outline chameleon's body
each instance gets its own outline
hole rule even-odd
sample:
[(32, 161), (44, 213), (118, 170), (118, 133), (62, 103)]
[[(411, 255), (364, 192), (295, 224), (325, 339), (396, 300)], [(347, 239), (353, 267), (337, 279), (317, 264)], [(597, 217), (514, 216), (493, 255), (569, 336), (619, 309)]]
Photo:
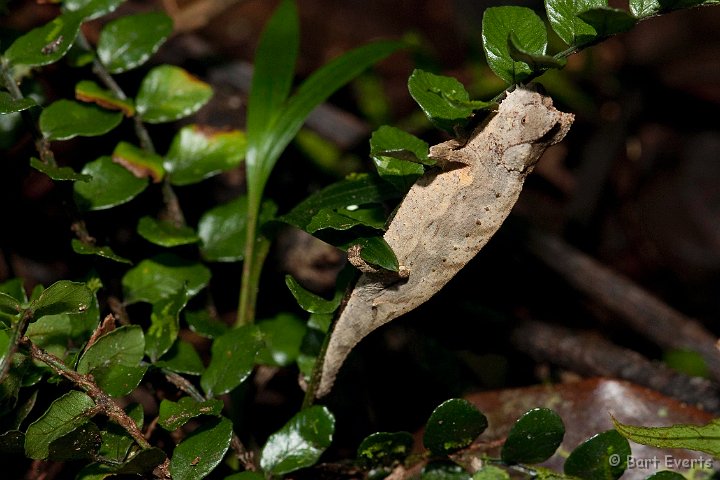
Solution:
[(473, 132), (468, 142), (460, 147), (454, 140), (431, 147), (430, 156), (440, 163), (459, 167), (443, 171), (433, 170), (418, 179), (400, 205), (384, 236), (402, 266), (409, 270), (409, 278), (388, 281), (387, 275), (367, 273), (361, 275), (332, 332), (325, 357), (317, 397), (328, 393), (343, 362), (350, 351), (360, 340), (380, 326), (422, 304), (438, 291), (466, 264), (473, 258), (499, 228), (518, 199), (525, 179), (547, 147), (562, 140), (572, 124), (573, 116), (555, 110), (550, 99), (532, 91), (518, 88), (502, 101), (496, 113)]

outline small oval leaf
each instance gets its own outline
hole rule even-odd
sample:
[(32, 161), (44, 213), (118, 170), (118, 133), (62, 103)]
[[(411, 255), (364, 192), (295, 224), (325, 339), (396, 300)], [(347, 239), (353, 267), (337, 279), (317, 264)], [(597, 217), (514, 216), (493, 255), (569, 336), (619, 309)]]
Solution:
[(516, 421), (508, 435), (502, 449), (501, 456), (502, 460), (507, 463), (540, 463), (551, 457), (560, 445), (563, 439), (565, 431), (564, 423), (557, 413), (547, 408), (537, 408), (527, 412)]
[(435, 454), (446, 454), (468, 446), (487, 428), (488, 424), (485, 415), (469, 402), (463, 399), (450, 399), (443, 403), (434, 410), (427, 422), (423, 440), (425, 447)]
[(55, 18), (45, 25), (36, 28), (16, 39), (4, 53), (5, 59), (12, 65), (24, 65), (28, 67), (44, 66), (58, 61), (67, 53), (77, 37), (83, 18), (82, 14), (75, 12), (67, 12)]
[(91, 180), (84, 182), (77, 182), (73, 185), (75, 201), (81, 210), (98, 210), (107, 209), (130, 201), (147, 187), (148, 181), (144, 178), (138, 178), (125, 168), (114, 162), (110, 156), (104, 156), (86, 164), (82, 170), (82, 174), (89, 175)]
[(172, 254), (161, 254), (150, 259), (145, 259), (125, 274), (122, 280), (123, 289), (125, 293), (125, 302), (132, 303), (142, 301), (154, 304), (165, 298), (172, 296), (184, 288), (190, 297), (194, 296), (207, 285), (210, 279), (210, 271), (200, 263), (182, 259)]
[(100, 60), (111, 73), (121, 73), (137, 67), (146, 62), (160, 47), (172, 32), (173, 27), (172, 20), (165, 13), (151, 12), (121, 17), (108, 23), (101, 31), (97, 46), (97, 54)]
[(123, 166), (134, 175), (139, 178), (150, 177), (154, 183), (159, 183), (165, 175), (165, 172), (162, 163), (162, 158), (158, 155), (144, 150), (127, 142), (122, 141), (117, 144), (112, 154), (113, 161)]
[(175, 448), (170, 464), (170, 472), (174, 480), (199, 480), (204, 478), (219, 465), (228, 449), (232, 438), (233, 430), (232, 422), (224, 416), (202, 426), (189, 435)]
[(63, 9), (69, 11), (77, 11), (87, 20), (91, 20), (112, 12), (126, 0), (63, 0)]
[(149, 123), (161, 123), (174, 121), (188, 116), (194, 113), (209, 101), (212, 95), (212, 88), (206, 83), (193, 76), (183, 69), (175, 66), (162, 65), (152, 69), (143, 80), (138, 94), (136, 98), (136, 108), (143, 120)]
[(38, 159), (33, 157), (30, 160), (31, 167), (45, 174), (52, 179), (58, 181), (81, 181), (86, 182), (93, 178), (89, 175), (74, 172), (73, 168), (67, 167), (52, 166), (42, 162)]
[(229, 392), (241, 384), (250, 374), (254, 366), (256, 357), (262, 346), (262, 337), (256, 325), (249, 325), (231, 330), (214, 340), (211, 350), (211, 359), (206, 371), (201, 375), (200, 383), (207, 396), (210, 397), (224, 394)]
[(131, 264), (133, 263), (128, 259), (117, 255), (110, 247), (106, 246), (89, 245), (77, 239), (72, 239), (71, 246), (74, 252), (81, 255), (94, 255), (120, 263)]
[(172, 222), (164, 220), (158, 220), (148, 216), (144, 216), (139, 221), (137, 227), (137, 233), (150, 242), (165, 247), (171, 247), (196, 243), (200, 240), (192, 228), (185, 226), (177, 226)]
[(0, 114), (6, 114), (23, 111), (32, 107), (37, 106), (37, 104), (35, 100), (31, 98), (14, 99), (8, 92), (0, 92)]
[(333, 313), (339, 306), (345, 292), (336, 292), (334, 298), (329, 300), (321, 297), (305, 289), (290, 275), (285, 275), (285, 282), (288, 288), (302, 309), (310, 313)]
[(63, 99), (55, 102), (42, 110), (39, 121), (40, 128), (44, 136), (50, 140), (67, 140), (79, 136), (97, 136), (105, 134), (120, 124), (123, 116), (120, 112), (111, 112), (94, 106)]
[(631, 453), (628, 441), (615, 430), (609, 430), (592, 437), (574, 449), (566, 460), (564, 466), (564, 473), (587, 480), (613, 480), (619, 478), (624, 472), (627, 467), (627, 460)]
[(334, 433), (335, 419), (328, 409), (323, 406), (313, 406), (298, 413), (278, 431), (269, 437), (261, 453), (260, 465), (265, 471), (274, 475), (282, 475), (315, 464), (326, 448), (330, 445)]
[(545, 0), (545, 6), (550, 24), (553, 29), (564, 42), (570, 46), (578, 46), (589, 42), (595, 39), (597, 35), (596, 29), (576, 15), (592, 8), (601, 8), (607, 6), (607, 0)]
[(165, 399), (162, 400), (159, 409), (158, 424), (166, 430), (173, 431), (179, 428), (193, 418), (204, 415), (220, 416), (224, 405), (222, 401), (218, 399), (211, 399), (200, 402), (196, 401), (189, 397), (182, 397), (176, 402)]
[(94, 103), (106, 109), (113, 110), (119, 110), (127, 117), (133, 116), (135, 112), (134, 103), (129, 99), (124, 99), (120, 98), (112, 92), (106, 89), (101, 88), (98, 84), (92, 81), (84, 80), (75, 85), (75, 98), (79, 101), (90, 103)]
[(71, 282), (64, 279), (53, 284), (42, 292), (37, 299), (32, 302), (30, 306), (34, 313), (34, 318), (37, 319), (45, 315), (62, 314), (72, 314), (81, 313), (87, 310), (93, 301), (94, 297), (89, 288), (83, 283)]
[(404, 460), (411, 452), (413, 442), (413, 438), (411, 434), (407, 432), (377, 432), (370, 435), (363, 440), (358, 448), (357, 457), (368, 465), (373, 467), (384, 466), (390, 466), (395, 462)]
[(293, 315), (289, 314), (280, 314), (274, 318), (261, 321), (257, 324), (263, 339), (263, 345), (257, 356), (257, 363), (266, 365), (281, 366), (287, 366), (295, 362), (300, 354), (301, 347), (307, 328), (304, 322)]

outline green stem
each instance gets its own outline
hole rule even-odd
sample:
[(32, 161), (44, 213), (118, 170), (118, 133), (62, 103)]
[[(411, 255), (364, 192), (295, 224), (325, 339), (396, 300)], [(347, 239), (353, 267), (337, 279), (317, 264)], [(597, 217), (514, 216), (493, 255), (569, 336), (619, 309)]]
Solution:
[(255, 310), (262, 268), (270, 247), (270, 240), (258, 232), (259, 222), (259, 216), (261, 204), (259, 196), (250, 194), (248, 202), (246, 240), (240, 290), (239, 302), (237, 315), (236, 326), (252, 324), (255, 319)]

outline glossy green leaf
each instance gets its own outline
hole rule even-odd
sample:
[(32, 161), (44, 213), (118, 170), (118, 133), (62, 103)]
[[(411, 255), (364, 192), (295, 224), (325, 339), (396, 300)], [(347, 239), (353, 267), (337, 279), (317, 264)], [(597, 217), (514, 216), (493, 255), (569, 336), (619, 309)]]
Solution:
[(102, 16), (115, 10), (125, 0), (63, 0), (63, 6), (64, 10), (71, 11), (79, 11), (87, 21)]
[(120, 112), (111, 112), (92, 105), (84, 104), (69, 100), (62, 99), (55, 102), (43, 109), (39, 119), (39, 126), (44, 136), (50, 140), (67, 140), (79, 136), (98, 136), (103, 135), (119, 125), (123, 116)]
[(411, 95), (418, 104), (433, 125), (450, 133), (455, 134), (455, 127), (464, 125), (473, 112), (477, 110), (486, 109), (495, 105), (491, 102), (471, 101), (468, 93), (463, 85), (459, 81), (452, 77), (438, 75), (415, 68), (408, 80), (408, 88)]
[(244, 472), (240, 472), (226, 477), (222, 480), (265, 480), (265, 477), (261, 474), (257, 472), (246, 471)]
[(36, 28), (16, 39), (4, 53), (5, 59), (12, 65), (23, 65), (29, 67), (35, 67), (47, 65), (58, 61), (67, 53), (77, 37), (83, 18), (81, 14), (74, 12), (69, 12), (58, 16), (45, 25)]
[(544, 54), (536, 54), (525, 50), (515, 33), (511, 33), (508, 38), (507, 42), (508, 52), (511, 58), (517, 62), (522, 62), (528, 65), (533, 72), (539, 73), (551, 68), (563, 68), (568, 61), (564, 58), (558, 59), (552, 56)]
[(501, 457), (504, 462), (509, 464), (516, 463), (541, 463), (553, 455), (562, 442), (565, 431), (564, 423), (558, 414), (548, 408), (537, 408), (527, 412), (518, 419), (510, 431), (502, 448)]
[[(5, 357), (8, 355), (10, 344), (10, 338), (8, 332), (10, 331), (2, 329), (4, 330), (0, 330), (0, 362), (4, 361)], [(0, 399), (1, 401), (3, 396), (2, 394), (7, 392), (0, 391)], [(11, 382), (5, 382), (9, 384)], [(4, 380), (8, 380), (7, 378)], [(10, 386), (6, 385), (4, 386)]]
[(11, 315), (15, 315), (20, 312), (21, 308), (21, 303), (10, 295), (0, 292), (0, 312), (5, 313)]
[(30, 324), (25, 332), (25, 336), (31, 340), (35, 345), (56, 356), (63, 360), (68, 349), (68, 344), (72, 337), (72, 321), (70, 315), (62, 314), (57, 315), (47, 315)]
[[(97, 454), (103, 459), (118, 463), (125, 461), (130, 449), (134, 443), (134, 439), (120, 426), (109, 421), (107, 425), (101, 432), (102, 438), (102, 443)], [(132, 404), (125, 408), (125, 411), (139, 429), (142, 429), (144, 421), (144, 411), (142, 405), (138, 404)]]
[(648, 476), (645, 480), (686, 480), (686, 477), (676, 472), (667, 470), (663, 470), (657, 472), (652, 475)]
[(0, 283), (0, 292), (9, 295), (15, 299), (19, 302), (24, 303), (28, 301), (28, 299), (24, 287), (22, 278), (13, 278)]
[(330, 411), (325, 407), (316, 405), (299, 412), (278, 431), (270, 436), (261, 452), (260, 463), (262, 468), (267, 472), (274, 475), (282, 475), (315, 464), (325, 450), (331, 443), (334, 432), (335, 420)]
[(434, 410), (427, 422), (423, 440), (425, 447), (435, 454), (446, 454), (468, 446), (487, 428), (488, 424), (486, 417), (471, 403), (463, 399), (451, 399), (444, 402)]
[(45, 413), (37, 420), (28, 426), (25, 438), (25, 452), (28, 457), (36, 459), (48, 459), (50, 452), (50, 444), (57, 439), (73, 431), (86, 423), (95, 412), (96, 405), (88, 395), (79, 391), (70, 391), (53, 401)]
[(49, 165), (42, 162), (38, 159), (33, 157), (30, 160), (31, 167), (45, 174), (52, 179), (58, 181), (79, 181), (88, 182), (93, 178), (89, 175), (83, 174), (75, 172), (71, 167), (62, 167)]
[(130, 393), (141, 381), (147, 367), (140, 365), (144, 353), (145, 343), (144, 335), (141, 327), (137, 325), (127, 325), (114, 330), (98, 338), (82, 355), (77, 365), (77, 373), (92, 374), (97, 384), (111, 396), (120, 396)]
[(357, 226), (364, 226), (379, 230), (385, 230), (386, 218), (387, 215), (385, 210), (382, 206), (376, 205), (365, 206), (361, 207), (357, 205), (348, 205), (348, 206), (336, 208), (323, 208), (317, 211), (310, 222), (306, 227), (307, 233), (314, 233), (320, 230), (326, 229), (341, 230), (348, 230)]
[(198, 311), (185, 311), (184, 314), (185, 321), (190, 329), (197, 334), (207, 338), (215, 338), (227, 332), (230, 327), (226, 324), (216, 318), (212, 317), (207, 310), (202, 310)]
[(139, 178), (149, 177), (155, 183), (160, 182), (165, 174), (162, 157), (158, 155), (144, 150), (127, 142), (122, 141), (117, 144), (112, 154), (113, 161), (121, 165)]
[(163, 355), (160, 360), (156, 361), (153, 365), (159, 368), (163, 368), (177, 373), (191, 375), (200, 375), (204, 372), (205, 368), (199, 355), (192, 345), (182, 340), (178, 340), (173, 345), (168, 352)]
[(211, 399), (199, 402), (189, 397), (182, 397), (176, 402), (165, 399), (160, 402), (158, 424), (166, 430), (173, 431), (181, 427), (190, 420), (202, 415), (220, 416), (224, 405), (222, 401), (218, 399)]
[(256, 357), (262, 346), (262, 338), (259, 330), (254, 324), (230, 330), (223, 335), (215, 339), (211, 348), (211, 359), (206, 371), (201, 375), (200, 384), (208, 397), (217, 396), (229, 392), (238, 386), (249, 376), (253, 369)]
[(133, 116), (135, 112), (135, 108), (132, 100), (120, 98), (111, 91), (103, 88), (93, 81), (83, 80), (76, 84), (75, 89), (75, 98), (79, 101), (90, 103), (94, 103), (106, 109), (113, 110), (118, 110), (128, 117)]
[(100, 60), (110, 73), (121, 73), (137, 67), (146, 62), (160, 47), (172, 32), (173, 28), (172, 19), (165, 14), (158, 12), (150, 12), (124, 16), (110, 22), (103, 27), (97, 45), (97, 54)]
[(305, 289), (290, 275), (285, 275), (285, 282), (288, 288), (302, 309), (311, 313), (333, 313), (339, 306), (343, 296), (343, 292), (336, 292), (333, 299), (326, 299)]
[(131, 264), (133, 263), (128, 259), (118, 255), (113, 251), (111, 247), (105, 246), (89, 245), (77, 239), (71, 239), (71, 247), (75, 253), (83, 255), (94, 255), (120, 263)]
[(200, 240), (192, 228), (185, 226), (178, 226), (171, 222), (166, 220), (158, 220), (148, 216), (143, 216), (139, 221), (137, 227), (137, 233), (144, 238), (152, 243), (165, 247), (172, 247), (196, 243)]
[(273, 318), (261, 321), (257, 324), (263, 339), (263, 345), (257, 356), (257, 363), (267, 365), (278, 366), (285, 367), (295, 362), (300, 354), (301, 345), (307, 329), (305, 323), (292, 314), (280, 314)]
[(530, 66), (523, 62), (514, 61), (508, 47), (508, 39), (511, 35), (516, 48), (528, 54), (537, 55), (545, 55), (547, 47), (547, 31), (543, 21), (531, 8), (512, 6), (487, 8), (483, 14), (482, 31), (483, 46), (488, 64), (495, 74), (509, 84), (519, 83), (533, 75), (534, 71)]
[[(472, 475), (472, 480), (510, 480), (510, 476), (508, 472), (504, 469), (493, 465), (486, 465)], [(551, 480), (552, 477), (546, 479)]]
[(435, 461), (427, 464), (423, 469), (420, 476), (421, 480), (471, 480), (470, 475), (458, 464), (448, 461)]
[(1, 115), (22, 111), (37, 106), (37, 102), (31, 98), (27, 98), (15, 99), (7, 92), (0, 91), (0, 113)]
[(657, 14), (661, 9), (662, 11), (662, 6), (659, 0), (629, 0), (629, 7), (630, 11), (636, 18), (642, 18), (650, 16)]
[(230, 445), (233, 431), (232, 423), (229, 419), (222, 417), (202, 426), (186, 437), (174, 450), (170, 463), (170, 472), (174, 480), (189, 480), (202, 479), (212, 472), (222, 460)]
[(412, 435), (407, 432), (376, 432), (365, 438), (360, 444), (357, 451), (357, 458), (369, 465), (374, 467), (381, 466), (389, 466), (396, 462), (404, 460), (411, 452), (413, 441)]
[(716, 419), (704, 425), (691, 425), (683, 424), (660, 427), (647, 427), (622, 424), (613, 418), (616, 430), (624, 437), (634, 442), (659, 448), (682, 448), (704, 452), (714, 456), (720, 456), (720, 444), (717, 440), (720, 436), (720, 419)]
[(114, 162), (110, 156), (103, 156), (85, 165), (81, 173), (91, 176), (89, 182), (76, 182), (73, 187), (75, 200), (81, 210), (104, 210), (128, 202), (145, 190), (148, 184), (147, 179), (137, 177), (125, 168)]
[(100, 447), (102, 440), (99, 428), (93, 422), (87, 422), (74, 430), (50, 442), (48, 449), (48, 458), (55, 461), (86, 460), (95, 458), (96, 453)]
[(398, 197), (399, 193), (393, 186), (377, 177), (369, 175), (356, 175), (332, 184), (308, 197), (286, 214), (279, 217), (279, 221), (295, 226), (306, 231), (313, 222), (314, 217), (323, 209), (337, 209), (383, 202), (389, 199)]
[(245, 157), (246, 147), (246, 138), (243, 132), (236, 130), (224, 131), (198, 125), (189, 125), (182, 128), (175, 136), (165, 159), (164, 167), (169, 174), (171, 183), (175, 185), (186, 185), (195, 183), (221, 172), (231, 169), (239, 165)]
[(592, 41), (596, 38), (597, 34), (596, 30), (589, 24), (581, 19), (577, 15), (592, 8), (601, 8), (607, 6), (607, 0), (545, 0), (545, 6), (550, 24), (553, 29), (564, 42), (571, 46), (579, 46)]
[(180, 291), (168, 297), (162, 299), (153, 304), (150, 325), (145, 336), (145, 352), (153, 363), (168, 351), (176, 341), (180, 329), (179, 324), (179, 317), (180, 313), (187, 303), (189, 299), (187, 292), (181, 289)]
[(33, 310), (35, 320), (45, 315), (50, 315), (63, 313), (68, 314), (74, 314), (83, 312), (88, 309), (94, 297), (92, 293), (85, 284), (65, 280), (61, 280), (53, 284), (42, 292), (39, 297), (30, 304), (29, 308)]
[(591, 437), (574, 449), (566, 460), (564, 466), (564, 473), (587, 480), (613, 480), (619, 478), (624, 472), (627, 467), (627, 460), (631, 453), (628, 441), (615, 430), (609, 430)]
[(174, 121), (191, 115), (197, 111), (209, 101), (213, 93), (210, 86), (179, 67), (168, 65), (162, 65), (152, 69), (142, 81), (136, 100), (136, 110), (142, 117), (143, 121), (150, 123), (161, 123)]
[[(236, 199), (208, 210), (201, 218), (198, 225), (198, 235), (201, 240), (201, 252), (204, 258), (209, 261), (226, 262), (238, 261), (243, 259), (246, 239), (247, 205), (247, 197), (243, 196)], [(259, 215), (260, 226), (274, 218), (277, 208), (272, 201), (263, 201)]]
[(361, 245), (360, 256), (365, 262), (389, 271), (399, 272), (399, 262), (392, 249), (387, 243), (382, 236), (375, 236), (371, 237), (363, 237), (355, 239), (341, 246), (346, 249), (356, 245)]
[(623, 10), (609, 7), (599, 7), (587, 10), (578, 14), (581, 19), (593, 27), (599, 37), (605, 37), (628, 31), (634, 27), (638, 20), (634, 16)]
[(405, 193), (424, 172), (423, 165), (433, 166), (436, 162), (428, 157), (429, 148), (427, 143), (404, 131), (394, 127), (382, 126), (372, 134), (370, 141), (370, 154), (376, 166), (380, 176), (391, 183), (401, 192)]
[(132, 303), (142, 301), (154, 304), (165, 298), (170, 297), (185, 288), (191, 298), (207, 285), (210, 279), (210, 271), (200, 263), (182, 259), (173, 254), (165, 253), (143, 261), (126, 273), (122, 279), (122, 283), (125, 294), (125, 302)]

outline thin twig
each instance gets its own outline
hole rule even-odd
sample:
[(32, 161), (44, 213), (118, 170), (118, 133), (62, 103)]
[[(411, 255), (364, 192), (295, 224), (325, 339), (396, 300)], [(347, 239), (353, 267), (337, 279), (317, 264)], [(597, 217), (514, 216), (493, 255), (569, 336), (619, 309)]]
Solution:
[(23, 313), (18, 321), (13, 325), (11, 335), (9, 341), (9, 346), (7, 351), (0, 364), (0, 383), (4, 381), (10, 370), (14, 356), (18, 349), (18, 344), (24, 335), (30, 320), (33, 314), (32, 310), (28, 309), (23, 312)]

